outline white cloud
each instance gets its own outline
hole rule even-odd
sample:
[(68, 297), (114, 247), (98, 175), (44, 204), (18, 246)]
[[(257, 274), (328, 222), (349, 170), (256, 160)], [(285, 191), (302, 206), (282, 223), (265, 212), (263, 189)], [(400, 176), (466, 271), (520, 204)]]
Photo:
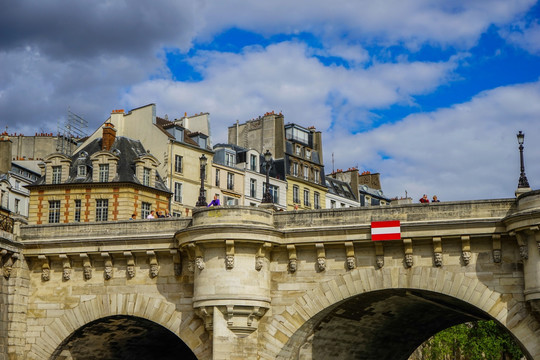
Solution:
[(540, 55), (540, 23), (537, 21), (528, 24), (524, 22), (518, 22), (508, 29), (503, 30), (500, 32), (502, 36), (506, 38), (509, 42), (514, 44), (526, 50), (532, 54)]
[[(205, 75), (202, 82), (176, 82), (165, 80), (151, 80), (134, 86), (125, 97), (125, 103), (132, 107), (151, 101), (160, 105), (157, 111), (178, 116), (184, 112), (193, 113), (208, 111), (212, 114), (214, 133), (217, 141), (224, 141), (226, 137), (226, 127), (232, 125), (236, 119), (244, 121), (271, 110), (283, 111), (287, 121), (299, 123), (308, 126), (313, 125), (324, 131), (333, 126), (332, 117), (347, 121), (349, 125), (368, 122), (368, 109), (386, 107), (398, 102), (410, 102), (413, 95), (427, 92), (446, 82), (456, 64), (453, 60), (437, 63), (411, 63), (377, 64), (367, 68), (326, 67), (315, 58), (309, 56), (310, 51), (303, 43), (286, 42), (262, 48), (258, 47), (247, 49), (241, 54), (207, 52), (194, 57), (195, 67)], [(356, 118), (360, 113), (365, 118)]]
[(398, 123), (385, 125), (371, 131), (352, 135), (344, 127), (323, 137), (327, 170), (331, 172), (331, 165), (328, 161), (334, 151), (338, 169), (358, 165), (362, 169), (381, 173), (383, 189), (388, 196), (404, 196), (406, 190), (416, 201), (423, 193), (436, 194), (443, 200), (455, 200), (512, 197), (519, 177), (519, 156), (516, 134), (520, 129), (526, 134), (525, 145), (525, 159), (526, 171), (531, 187), (537, 188), (540, 183), (540, 169), (536, 160), (540, 155), (540, 143), (537, 138), (540, 133), (540, 82), (502, 87), (481, 93), (468, 102), (432, 112), (410, 115)]
[(407, 43), (410, 47), (427, 42), (464, 46), (471, 46), (490, 25), (509, 22), (532, 6), (535, 0), (526, 0), (506, 1), (508, 0), (435, 2), (428, 0), (355, 1), (339, 0), (330, 2), (324, 1), (300, 0), (296, 1), (280, 0), (269, 2), (246, 2), (241, 0), (224, 2), (207, 0), (202, 21), (205, 25), (199, 27), (199, 35), (210, 40), (212, 35), (230, 27), (238, 27), (264, 34), (310, 32), (331, 40), (345, 35), (350, 39), (368, 39), (379, 44)]

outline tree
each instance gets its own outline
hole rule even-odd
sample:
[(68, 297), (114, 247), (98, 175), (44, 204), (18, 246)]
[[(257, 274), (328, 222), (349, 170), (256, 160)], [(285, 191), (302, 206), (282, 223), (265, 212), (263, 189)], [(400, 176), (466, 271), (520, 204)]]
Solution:
[(521, 350), (509, 333), (504, 330), (494, 322), (490, 321), (482, 321), (460, 324), (442, 331), (431, 338), (421, 347), (421, 359), (426, 360), (483, 360), (487, 359), (494, 360), (521, 360), (524, 356)]

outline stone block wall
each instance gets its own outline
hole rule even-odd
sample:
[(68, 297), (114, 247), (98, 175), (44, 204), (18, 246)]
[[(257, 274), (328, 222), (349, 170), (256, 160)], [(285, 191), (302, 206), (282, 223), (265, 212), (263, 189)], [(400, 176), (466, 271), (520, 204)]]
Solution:
[(199, 355), (209, 351), (203, 339), (206, 335), (200, 319), (195, 316), (192, 308), (193, 286), (193, 279), (185, 264), (181, 276), (176, 273), (172, 255), (167, 253), (156, 253), (159, 274), (155, 277), (151, 274), (149, 257), (144, 254), (134, 254), (133, 259), (135, 265), (133, 278), (127, 271), (129, 257), (118, 254), (112, 254), (112, 278), (106, 279), (105, 270), (106, 262), (110, 259), (90, 255), (92, 271), (90, 280), (85, 278), (82, 258), (70, 257), (71, 271), (69, 279), (64, 276), (65, 259), (50, 257), (50, 279), (46, 282), (42, 276), (42, 260), (33, 257), (30, 262), (30, 304), (28, 308), (26, 342), (24, 359), (43, 359), (46, 354), (50, 355), (62, 341), (66, 340), (75, 330), (89, 322), (104, 317), (115, 315), (131, 315), (146, 318), (174, 332)]

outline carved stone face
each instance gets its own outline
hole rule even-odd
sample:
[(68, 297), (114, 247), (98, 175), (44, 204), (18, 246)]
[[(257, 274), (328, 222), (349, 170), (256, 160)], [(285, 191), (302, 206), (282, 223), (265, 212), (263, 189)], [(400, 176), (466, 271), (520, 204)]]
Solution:
[(83, 274), (85, 279), (87, 280), (91, 279), (92, 275), (92, 270), (91, 266), (87, 265), (83, 267)]
[(113, 272), (112, 266), (105, 266), (104, 272), (104, 276), (106, 280), (108, 280), (112, 278), (112, 270)]
[(349, 257), (347, 257), (347, 268), (350, 270), (354, 269), (356, 266), (355, 262), (355, 258), (351, 256)]
[(50, 279), (50, 269), (48, 268), (42, 268), (42, 274), (41, 276), (43, 281), (49, 281)]
[(196, 267), (200, 270), (203, 270), (205, 267), (205, 265), (202, 257), (198, 257), (195, 259), (195, 263)]
[(13, 267), (9, 265), (5, 265), (3, 271), (4, 269), (4, 276), (7, 280), (9, 278), (12, 272)]
[(263, 257), (257, 257), (256, 259), (255, 268), (258, 272), (259, 271), (262, 269), (264, 261), (263, 262)]
[(526, 246), (520, 246), (519, 249), (520, 254), (521, 258), (525, 260), (528, 259), (528, 251)]
[(295, 259), (290, 259), (289, 262), (289, 271), (292, 273), (296, 271), (297, 269), (297, 260)]
[(384, 257), (382, 256), (377, 256), (376, 261), (377, 266), (378, 268), (382, 268), (384, 265)]
[(159, 272), (159, 268), (157, 264), (150, 264), (150, 276), (153, 278), (157, 277)]
[(127, 274), (127, 275), (129, 278), (133, 278), (135, 275), (135, 269), (134, 265), (128, 265), (126, 270)]
[(70, 280), (71, 274), (71, 268), (63, 268), (63, 279), (66, 280)]
[(324, 257), (319, 257), (317, 260), (317, 264), (319, 271), (324, 271), (326, 267), (326, 261)]
[(495, 263), (500, 263), (502, 258), (502, 254), (501, 250), (495, 249), (497, 250), (493, 250), (493, 258)]
[(462, 254), (462, 258), (465, 265), (468, 265), (470, 262), (471, 256), (471, 252), (467, 251), (463, 251)]
[(408, 268), (409, 266), (409, 268), (413, 266), (413, 255), (411, 254), (405, 254), (405, 263)]
[(234, 266), (234, 256), (232, 255), (226, 255), (225, 261), (226, 263), (226, 268), (228, 269), (232, 269)]
[(437, 252), (435, 253), (434, 254), (434, 260), (435, 266), (439, 266), (438, 267), (442, 266), (442, 253), (438, 252)]

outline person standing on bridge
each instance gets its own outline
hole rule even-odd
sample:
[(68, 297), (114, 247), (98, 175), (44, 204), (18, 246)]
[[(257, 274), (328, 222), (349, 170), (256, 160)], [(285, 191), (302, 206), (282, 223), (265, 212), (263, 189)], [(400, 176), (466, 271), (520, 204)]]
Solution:
[(420, 203), (429, 203), (429, 200), (426, 194), (424, 194), (422, 198), (419, 199)]
[(216, 195), (215, 193), (214, 198), (210, 203), (209, 203), (207, 207), (214, 206), (218, 206), (220, 205), (220, 201), (217, 193)]

